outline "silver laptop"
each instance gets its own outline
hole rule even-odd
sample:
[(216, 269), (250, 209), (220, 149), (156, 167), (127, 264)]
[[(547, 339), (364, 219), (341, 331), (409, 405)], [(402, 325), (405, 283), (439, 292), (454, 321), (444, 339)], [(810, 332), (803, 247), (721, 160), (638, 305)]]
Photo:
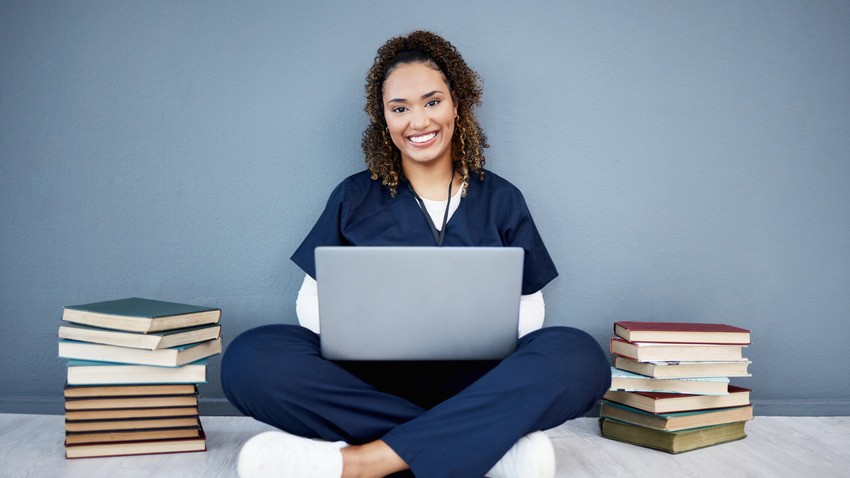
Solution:
[(523, 265), (523, 250), (519, 248), (489, 247), (320, 247), (315, 250), (319, 305), (321, 352), (323, 357), (333, 360), (487, 360), (504, 358), (516, 348)]

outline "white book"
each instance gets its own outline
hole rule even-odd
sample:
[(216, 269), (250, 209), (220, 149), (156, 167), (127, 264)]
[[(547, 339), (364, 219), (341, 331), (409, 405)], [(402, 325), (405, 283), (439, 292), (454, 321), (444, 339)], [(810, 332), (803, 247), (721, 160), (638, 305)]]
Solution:
[(144, 365), (133, 365), (73, 360), (68, 361), (67, 374), (67, 384), (72, 385), (126, 384), (167, 383), (206, 383), (206, 359), (194, 363), (178, 367), (163, 367)]

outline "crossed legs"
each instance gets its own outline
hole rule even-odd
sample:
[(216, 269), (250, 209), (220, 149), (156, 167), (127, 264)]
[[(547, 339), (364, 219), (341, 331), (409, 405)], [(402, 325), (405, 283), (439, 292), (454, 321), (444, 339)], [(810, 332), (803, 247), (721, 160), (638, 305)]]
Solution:
[[(604, 353), (592, 338), (579, 330), (563, 327), (544, 328), (519, 339), (517, 351), (501, 362), (340, 364), (320, 358), (318, 336), (299, 326), (275, 325), (252, 329), (236, 338), (227, 349), (222, 364), (222, 382), (227, 397), (243, 413), (298, 436), (345, 442), (354, 446), (342, 450), (344, 476), (382, 476), (409, 466), (418, 477), (441, 476), (483, 476), (521, 437), (533, 431), (551, 428), (588, 411), (610, 385), (609, 367)], [(356, 475), (361, 468), (376, 472), (372, 475)]]

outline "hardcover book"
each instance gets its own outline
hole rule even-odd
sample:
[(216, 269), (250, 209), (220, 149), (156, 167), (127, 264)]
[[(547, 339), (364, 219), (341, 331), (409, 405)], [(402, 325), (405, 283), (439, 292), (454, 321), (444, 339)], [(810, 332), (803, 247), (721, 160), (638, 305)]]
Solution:
[(104, 385), (74, 386), (66, 384), (64, 388), (64, 397), (69, 398), (103, 397), (138, 396), (171, 395), (188, 395), (197, 394), (197, 386), (190, 384), (162, 384), (140, 385)]
[(611, 439), (676, 454), (742, 439), (746, 437), (744, 421), (678, 431), (663, 431), (606, 418), (600, 418), (600, 427), (602, 436)]
[(65, 339), (140, 349), (153, 350), (169, 348), (220, 338), (221, 325), (216, 324), (199, 326), (158, 332), (144, 333), (120, 331), (76, 324), (68, 324), (59, 326), (58, 335), (60, 339)]
[(179, 367), (161, 367), (145, 365), (132, 365), (85, 361), (69, 360), (67, 370), (67, 384), (72, 385), (141, 384), (184, 383), (206, 383), (206, 359), (197, 362)]
[(750, 389), (729, 385), (727, 395), (703, 395), (645, 392), (609, 391), (605, 393), (604, 399), (626, 405), (653, 413), (661, 413), (730, 407), (745, 406), (750, 404)]
[(647, 342), (630, 342), (618, 337), (611, 337), (610, 342), (610, 350), (613, 354), (632, 359), (639, 362), (658, 361), (739, 361), (743, 359), (743, 345), (695, 344), (678, 344)]
[(66, 445), (83, 444), (106, 443), (133, 441), (145, 441), (184, 438), (200, 438), (200, 427), (189, 427), (187, 428), (181, 428), (150, 430), (126, 431), (86, 432), (77, 433), (75, 432), (70, 432), (66, 434)]
[(672, 322), (656, 322), (620, 321), (614, 323), (614, 333), (627, 341), (634, 342), (661, 342), (684, 343), (729, 344), (739, 344), (743, 345), (750, 344), (750, 330), (724, 324)]
[(65, 307), (62, 319), (69, 322), (97, 327), (135, 332), (148, 333), (209, 324), (218, 323), (220, 319), (221, 311), (217, 308), (161, 301), (142, 298), (127, 298), (116, 300), (106, 301)]
[(707, 361), (694, 362), (690, 361), (666, 361), (640, 362), (624, 357), (616, 356), (614, 366), (619, 369), (655, 378), (685, 378), (708, 377), (742, 377), (751, 376), (748, 372), (750, 361), (745, 359), (734, 361), (719, 362)]
[(154, 440), (135, 440), (107, 443), (79, 444), (65, 443), (66, 458), (78, 458), (135, 455), (169, 453), (206, 451), (205, 435), (201, 426), (199, 436), (192, 438), (181, 438)]
[(196, 427), (200, 426), (200, 419), (196, 416), (194, 417), (183, 417), (140, 419), (116, 420), (74, 421), (66, 421), (65, 426), (66, 432), (120, 431), (155, 429), (175, 428)]
[(177, 367), (203, 359), (221, 353), (222, 349), (221, 338), (212, 340), (165, 349), (153, 350), (144, 350), (110, 345), (98, 344), (60, 339), (58, 349), (59, 358), (94, 361), (158, 366), (163, 367)]
[(187, 417), (198, 416), (198, 407), (172, 407), (170, 408), (152, 408), (130, 409), (69, 410), (65, 410), (65, 421), (71, 421), (115, 420), (124, 419), (161, 418)]
[(753, 407), (750, 405), (738, 407), (692, 411), (654, 414), (614, 402), (603, 400), (600, 407), (600, 416), (659, 430), (674, 431), (710, 426), (733, 422), (748, 421), (753, 419)]
[(198, 405), (198, 397), (195, 395), (176, 395), (172, 396), (150, 396), (128, 397), (100, 397), (86, 398), (66, 399), (65, 404), (65, 410), (87, 410), (110, 409), (150, 408), (165, 407), (194, 407)]
[(639, 391), (712, 395), (724, 395), (728, 394), (729, 379), (725, 377), (670, 379), (660, 379), (652, 378), (611, 367), (612, 380), (611, 385), (611, 390)]

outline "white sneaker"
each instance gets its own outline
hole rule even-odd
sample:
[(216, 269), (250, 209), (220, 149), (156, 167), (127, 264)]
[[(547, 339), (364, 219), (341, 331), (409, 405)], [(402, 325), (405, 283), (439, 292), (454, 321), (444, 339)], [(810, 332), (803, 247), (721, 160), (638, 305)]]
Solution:
[(305, 438), (279, 431), (270, 431), (256, 435), (245, 443), (240, 452), (237, 469), (239, 477), (244, 478), (288, 477), (309, 478), (340, 478), (342, 474), (343, 460), (340, 449), (347, 445), (343, 442), (327, 442)]
[(541, 431), (535, 431), (521, 438), (494, 466), (485, 476), (492, 478), (553, 478), (555, 474), (555, 454), (551, 442), (546, 434)]

